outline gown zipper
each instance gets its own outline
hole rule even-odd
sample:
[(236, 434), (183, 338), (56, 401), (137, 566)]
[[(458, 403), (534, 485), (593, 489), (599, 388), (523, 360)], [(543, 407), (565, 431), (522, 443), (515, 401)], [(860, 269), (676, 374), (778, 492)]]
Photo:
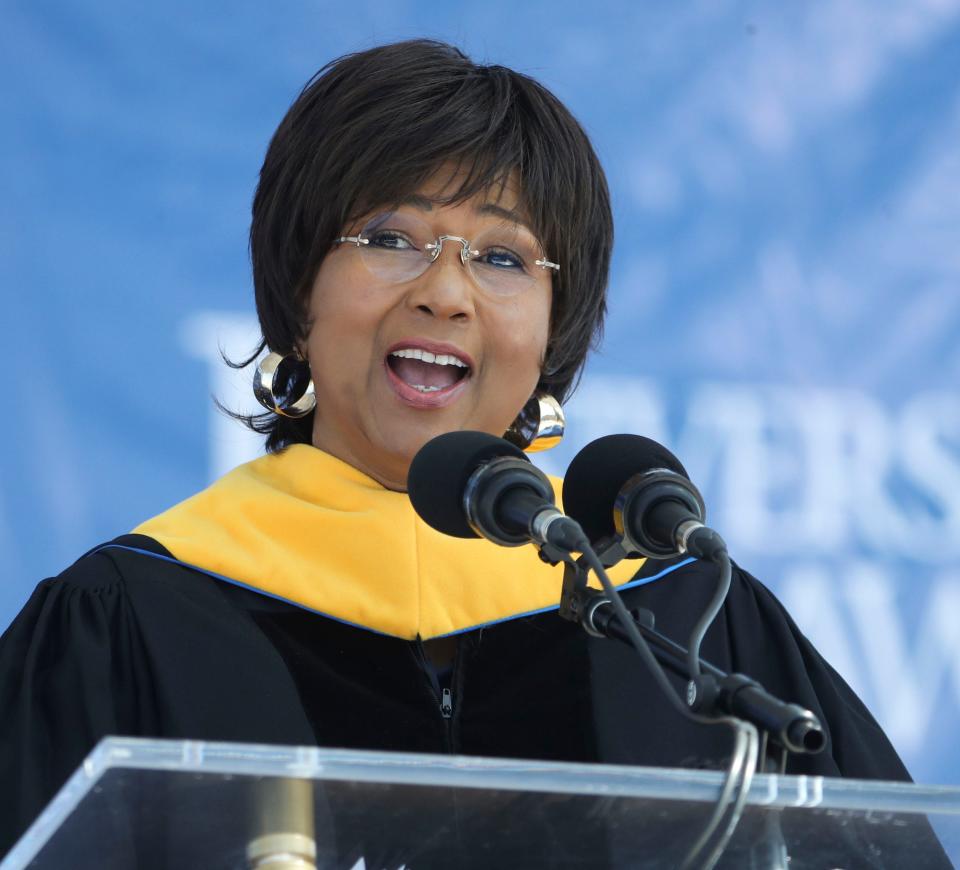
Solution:
[(445, 727), (445, 740), (447, 752), (454, 752), (453, 737), (454, 690), (457, 685), (457, 678), (461, 657), (463, 642), (459, 643), (454, 657), (450, 679), (450, 685), (447, 689), (441, 687), (435, 670), (426, 653), (422, 641), (418, 638), (414, 644), (415, 656), (429, 684), (436, 699), (441, 717), (444, 721)]
[(453, 700), (451, 688), (443, 688), (441, 698), (441, 715), (446, 719), (452, 718), (453, 707), (452, 706)]

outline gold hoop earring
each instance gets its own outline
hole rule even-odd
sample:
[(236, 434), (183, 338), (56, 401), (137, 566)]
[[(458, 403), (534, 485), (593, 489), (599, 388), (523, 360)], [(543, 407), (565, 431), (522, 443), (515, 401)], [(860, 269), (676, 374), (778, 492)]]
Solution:
[(557, 400), (549, 394), (541, 393), (533, 396), (524, 406), (517, 418), (503, 436), (506, 440), (528, 453), (544, 451), (555, 447), (562, 439), (565, 427), (565, 418), (562, 408)]
[(279, 415), (291, 418), (300, 418), (310, 413), (316, 406), (314, 387), (307, 362), (296, 351), (283, 356), (272, 351), (261, 359), (257, 364), (253, 382), (253, 391), (258, 402), (269, 411)]

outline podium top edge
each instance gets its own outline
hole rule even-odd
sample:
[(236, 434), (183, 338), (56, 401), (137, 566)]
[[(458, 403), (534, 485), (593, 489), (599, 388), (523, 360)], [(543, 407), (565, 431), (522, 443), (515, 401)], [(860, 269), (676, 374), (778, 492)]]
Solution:
[[(648, 767), (355, 750), (312, 747), (116, 737), (106, 737), (97, 745), (78, 772), (91, 783), (112, 768), (130, 768), (217, 775), (290, 777), (316, 780), (359, 781), (403, 785), (496, 789), (516, 791), (715, 802), (724, 781), (725, 771)], [(755, 776), (747, 801), (749, 805), (776, 807), (815, 807), (829, 809), (960, 815), (960, 786), (938, 785), (822, 777), (764, 774)]]

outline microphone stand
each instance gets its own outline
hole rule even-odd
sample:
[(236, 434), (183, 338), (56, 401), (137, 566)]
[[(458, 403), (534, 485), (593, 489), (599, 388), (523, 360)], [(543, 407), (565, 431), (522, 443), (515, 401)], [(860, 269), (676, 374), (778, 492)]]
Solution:
[[(743, 674), (729, 673), (701, 659), (699, 677), (689, 673), (687, 649), (654, 629), (654, 613), (644, 609), (634, 609), (631, 614), (638, 629), (656, 658), (666, 669), (687, 680), (686, 702), (693, 712), (712, 717), (731, 716), (750, 722), (765, 736), (764, 747), (772, 741), (782, 749), (781, 772), (785, 767), (787, 753), (816, 754), (824, 748), (826, 740), (821, 723), (812, 712), (795, 704), (784, 702), (765, 690), (758, 682)], [(582, 557), (573, 563), (546, 544), (540, 551), (548, 561), (558, 554), (566, 564), (559, 613), (562, 618), (578, 623), (589, 635), (616, 639), (632, 647), (629, 637), (605, 595), (587, 586), (588, 568)], [(606, 568), (614, 564), (626, 555), (618, 541), (602, 542), (594, 548)]]

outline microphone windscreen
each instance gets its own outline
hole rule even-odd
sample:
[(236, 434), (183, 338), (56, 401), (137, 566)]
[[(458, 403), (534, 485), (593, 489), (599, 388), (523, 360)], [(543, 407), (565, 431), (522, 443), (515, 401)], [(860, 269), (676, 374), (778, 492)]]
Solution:
[(503, 439), (484, 432), (470, 431), (453, 431), (433, 438), (418, 451), (410, 466), (407, 484), (409, 498), (418, 515), (431, 527), (447, 535), (465, 538), (479, 537), (468, 523), (463, 504), (463, 499), (468, 480), (481, 463), (497, 457), (510, 456), (527, 459), (523, 451)]
[(589, 540), (593, 542), (614, 534), (614, 505), (620, 489), (634, 475), (654, 469), (668, 469), (688, 478), (686, 471), (678, 459), (666, 448), (654, 440), (642, 436), (627, 434), (603, 436), (586, 445), (575, 457), (568, 468), (563, 485), (563, 511), (580, 524)]

